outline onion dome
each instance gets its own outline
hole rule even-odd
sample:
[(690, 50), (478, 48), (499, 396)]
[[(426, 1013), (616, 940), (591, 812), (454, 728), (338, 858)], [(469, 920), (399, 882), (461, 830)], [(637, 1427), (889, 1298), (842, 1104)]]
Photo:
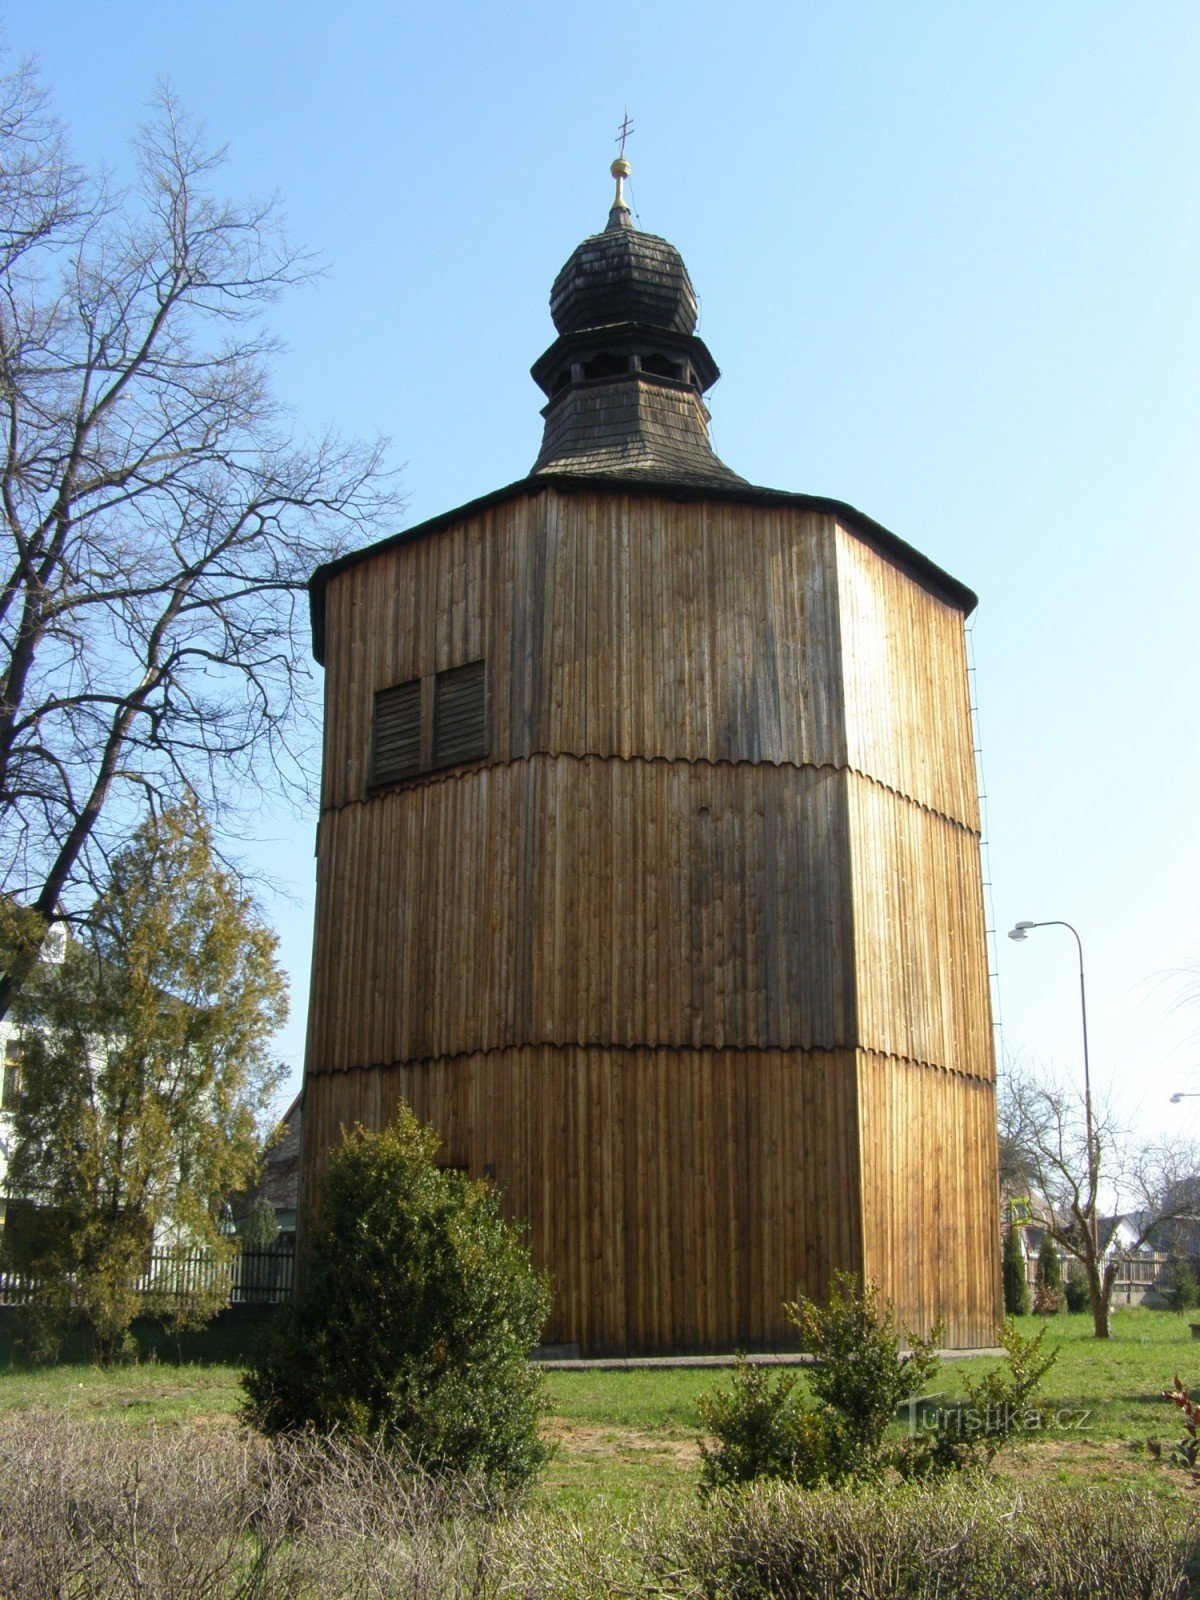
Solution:
[(697, 298), (679, 252), (668, 241), (634, 228), (623, 187), (631, 168), (623, 155), (611, 165), (618, 187), (605, 230), (582, 241), (560, 271), (551, 290), (550, 310), (559, 337), (533, 366), (532, 375), (549, 399), (542, 449), (531, 471), (613, 475), (684, 482), (706, 481), (743, 482), (712, 451), (703, 394), (717, 381), (720, 372), (703, 342), (696, 336)]
[(679, 252), (665, 239), (633, 229), (628, 208), (614, 206), (606, 230), (583, 241), (560, 271), (551, 290), (550, 305), (552, 319), (559, 334), (629, 321), (688, 335), (695, 332), (698, 314), (696, 295)]

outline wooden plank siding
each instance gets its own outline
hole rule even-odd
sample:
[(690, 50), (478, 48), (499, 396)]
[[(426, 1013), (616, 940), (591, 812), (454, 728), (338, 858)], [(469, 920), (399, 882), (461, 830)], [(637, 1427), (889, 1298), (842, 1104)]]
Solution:
[(497, 507), (411, 544), (393, 547), (338, 574), (326, 588), (326, 701), (322, 810), (361, 800), (368, 793), (373, 695), (380, 690), (479, 658), (488, 664), (489, 763), (500, 764), (537, 753), (845, 766), (838, 651), (835, 525), (832, 519), (794, 510), (648, 501), (641, 497), (546, 494)]
[[(336, 571), (325, 587), (326, 712), (316, 934), (306, 1073), (304, 1191), (310, 1202), (323, 1156), (345, 1125), (382, 1125), (402, 1096), (441, 1132), (448, 1162), (495, 1174), (557, 1284), (549, 1337), (597, 1353), (787, 1345), (782, 1300), (822, 1291), (833, 1269), (867, 1270), (915, 1323), (934, 1307), (958, 1343), (991, 1344), (998, 1307), (992, 1050), (978, 855), (978, 816), (960, 610), (826, 512), (789, 505), (657, 498), (613, 488), (518, 495)], [(388, 788), (370, 788), (373, 708), (378, 691), (477, 661), (486, 663), (486, 756)]]
[(989, 1082), (863, 1050), (858, 1057), (861, 1163), (864, 1227), (864, 1271), (887, 1291), (903, 1323), (923, 1333), (941, 1322), (943, 1342), (952, 1348), (994, 1343), (1001, 1305), (998, 1176), (994, 1092)]
[(306, 1134), (320, 1149), (336, 1142), (344, 1125), (381, 1126), (393, 1115), (401, 1096), (443, 1135), (441, 1159), (502, 1183), (507, 1213), (528, 1220), (534, 1257), (552, 1269), (555, 1299), (545, 1337), (550, 1342), (578, 1342), (584, 1352), (792, 1348), (792, 1337), (780, 1307), (799, 1293), (822, 1294), (833, 1266), (863, 1270), (858, 1206), (855, 1052), (823, 1052), (564, 1049), (546, 1046), (309, 1077), (304, 1112)]
[(844, 775), (825, 770), (540, 756), (402, 788), (326, 815), (321, 824), (310, 1060), (314, 1069), (333, 1070), (534, 1043), (741, 1047), (852, 1047), (856, 1039)]

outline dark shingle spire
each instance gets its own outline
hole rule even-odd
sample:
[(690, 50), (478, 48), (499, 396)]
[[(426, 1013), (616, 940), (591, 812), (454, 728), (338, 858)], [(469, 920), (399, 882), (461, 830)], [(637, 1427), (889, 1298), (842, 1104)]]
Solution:
[(686, 482), (743, 482), (714, 455), (708, 435), (709, 414), (702, 397), (720, 375), (703, 341), (696, 336), (697, 300), (681, 256), (666, 240), (634, 229), (623, 186), (631, 171), (623, 152), (610, 168), (618, 186), (605, 231), (583, 240), (556, 277), (549, 302), (558, 337), (531, 370), (549, 400), (542, 449), (531, 471), (597, 473)]

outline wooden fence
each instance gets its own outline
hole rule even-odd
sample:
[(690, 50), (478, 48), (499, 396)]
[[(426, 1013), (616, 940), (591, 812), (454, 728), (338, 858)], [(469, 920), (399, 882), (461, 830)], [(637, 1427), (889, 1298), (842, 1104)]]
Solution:
[[(1146, 1252), (1121, 1260), (1114, 1284), (1111, 1303), (1114, 1307), (1140, 1305), (1159, 1307), (1163, 1306), (1162, 1282), (1165, 1269), (1171, 1258), (1167, 1252)], [(1025, 1254), (1026, 1275), (1031, 1292), (1037, 1287), (1038, 1257), (1036, 1250)], [(1063, 1255), (1062, 1267), (1065, 1278), (1072, 1263), (1072, 1257)]]
[[(215, 1287), (224, 1289), (231, 1305), (278, 1305), (290, 1300), (294, 1285), (294, 1248), (291, 1244), (259, 1249), (243, 1249), (229, 1261), (218, 1262), (205, 1252), (154, 1251), (150, 1254), (146, 1269), (136, 1286), (138, 1293), (173, 1296), (184, 1302)], [(37, 1287), (35, 1280), (10, 1272), (0, 1272), (0, 1306), (18, 1306), (28, 1303)]]

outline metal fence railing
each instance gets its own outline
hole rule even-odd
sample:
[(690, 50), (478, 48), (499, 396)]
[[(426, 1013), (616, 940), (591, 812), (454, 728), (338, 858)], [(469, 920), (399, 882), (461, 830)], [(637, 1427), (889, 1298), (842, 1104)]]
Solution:
[[(205, 1251), (153, 1250), (135, 1288), (139, 1293), (176, 1298), (182, 1302), (219, 1289), (231, 1305), (278, 1305), (290, 1300), (294, 1287), (295, 1262), (294, 1247), (290, 1244), (258, 1249), (242, 1249), (229, 1260), (216, 1260)], [(37, 1280), (14, 1272), (0, 1271), (0, 1307), (21, 1306), (35, 1297)]]

